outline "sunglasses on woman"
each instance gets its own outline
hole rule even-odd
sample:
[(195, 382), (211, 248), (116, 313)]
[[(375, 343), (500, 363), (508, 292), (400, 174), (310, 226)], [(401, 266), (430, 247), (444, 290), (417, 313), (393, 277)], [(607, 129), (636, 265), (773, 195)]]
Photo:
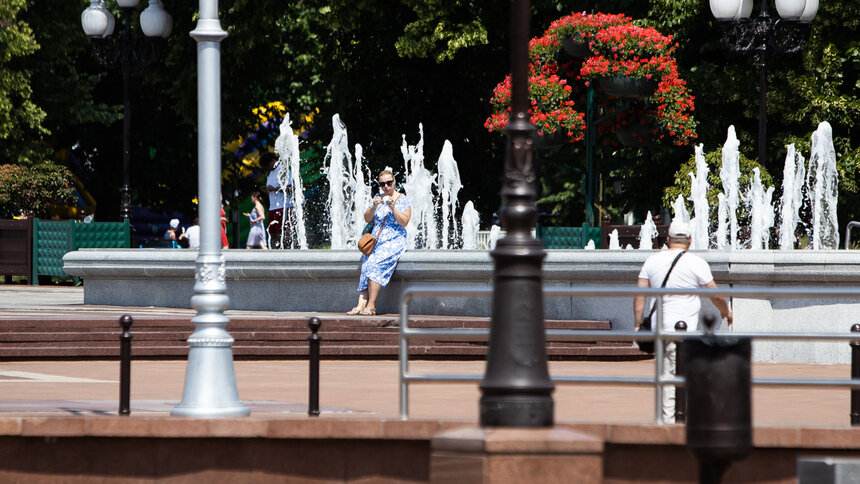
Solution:
[(389, 180), (387, 181), (379, 181), (380, 186), (389, 186), (393, 185), (394, 181), (395, 180)]

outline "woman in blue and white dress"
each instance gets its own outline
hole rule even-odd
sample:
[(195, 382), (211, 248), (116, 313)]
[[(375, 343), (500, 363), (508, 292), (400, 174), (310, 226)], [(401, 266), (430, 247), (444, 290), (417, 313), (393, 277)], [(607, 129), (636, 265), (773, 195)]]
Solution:
[(383, 169), (378, 178), (381, 193), (373, 199), (373, 204), (366, 211), (364, 215), (366, 222), (373, 223), (372, 234), (378, 239), (373, 251), (369, 256), (363, 256), (361, 273), (358, 290), (359, 297), (357, 306), (346, 313), (349, 314), (376, 315), (376, 302), (382, 288), (388, 284), (400, 258), (406, 250), (407, 242), (406, 227), (411, 217), (411, 204), (407, 197), (395, 190), (395, 179), (391, 171)]
[(243, 214), (249, 217), (251, 225), (246, 245), (246, 248), (251, 249), (257, 247), (263, 249), (267, 249), (266, 238), (266, 233), (263, 225), (265, 220), (265, 212), (260, 201), (260, 193), (255, 191), (251, 195), (251, 199), (254, 204), (254, 209), (249, 213)]

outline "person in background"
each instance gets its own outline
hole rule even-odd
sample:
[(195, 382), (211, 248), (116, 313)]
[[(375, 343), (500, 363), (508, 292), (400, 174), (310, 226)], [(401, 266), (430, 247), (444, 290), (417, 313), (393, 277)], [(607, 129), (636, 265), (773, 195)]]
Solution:
[(227, 219), (226, 214), (223, 208), (223, 196), (219, 195), (221, 202), (220, 214), (221, 230), (221, 239), (222, 249), (229, 249), (229, 242), (227, 237), (226, 230)]
[(378, 239), (372, 254), (363, 257), (358, 291), (359, 295), (357, 306), (347, 312), (347, 314), (376, 315), (376, 302), (382, 288), (388, 284), (400, 258), (406, 250), (407, 240), (406, 228), (411, 216), (411, 203), (405, 195), (395, 190), (395, 179), (392, 172), (386, 169), (379, 174), (378, 181), (381, 193), (374, 198), (372, 204), (365, 212), (364, 217), (367, 223), (373, 223), (372, 235)]
[[(702, 287), (713, 288), (717, 287), (708, 264), (704, 259), (688, 252), (691, 242), (691, 230), (688, 224), (677, 219), (669, 225), (667, 241), (669, 250), (658, 251), (647, 258), (639, 274), (637, 286), (643, 288), (653, 287), (658, 288), (665, 282), (666, 289), (690, 289)], [(701, 301), (698, 295), (665, 295), (663, 299), (663, 332), (674, 332), (675, 323), (682, 321), (686, 323), (688, 331), (697, 331), (701, 310)], [(673, 386), (667, 386), (663, 392), (663, 420), (667, 423), (674, 423), (675, 403), (675, 390)], [(674, 376), (676, 368), (676, 342), (669, 342), (665, 347), (663, 356), (665, 373)], [(717, 295), (709, 298), (730, 326), (733, 324), (733, 314), (725, 298)], [(634, 299), (634, 330), (638, 329), (644, 318), (645, 295), (636, 295)]]
[(268, 230), (271, 248), (281, 248), (282, 232), (284, 239), (284, 245), (291, 245), (292, 229), (292, 202), (287, 188), (292, 184), (289, 180), (286, 187), (281, 186), (278, 176), (280, 166), (277, 154), (270, 152), (266, 152), (260, 156), (260, 165), (268, 174), (266, 184), (260, 188), (260, 192), (267, 193), (269, 198), (268, 219)]
[(180, 234), (179, 222), (180, 223), (178, 219), (175, 218), (170, 220), (168, 230), (164, 233), (164, 238), (170, 240), (172, 243), (172, 247), (176, 248), (178, 245), (178, 241), (185, 230), (183, 227)]
[(193, 225), (183, 232), (180, 236), (180, 240), (185, 240), (187, 243), (187, 247), (191, 249), (199, 249), (200, 239), (200, 234), (199, 219), (195, 217)]
[(252, 192), (251, 199), (254, 204), (254, 209), (250, 212), (243, 214), (249, 217), (251, 225), (246, 244), (246, 248), (250, 249), (258, 247), (262, 249), (267, 249), (266, 238), (266, 233), (264, 229), (265, 216), (265, 212), (260, 201), (260, 192)]

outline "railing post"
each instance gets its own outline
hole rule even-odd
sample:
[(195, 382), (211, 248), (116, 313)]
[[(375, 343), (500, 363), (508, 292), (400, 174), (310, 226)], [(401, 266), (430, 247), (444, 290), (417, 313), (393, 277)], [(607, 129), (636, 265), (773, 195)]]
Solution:
[(748, 456), (752, 449), (751, 400), (751, 338), (728, 337), (715, 335), (716, 318), (708, 314), (704, 319), (705, 333), (701, 338), (685, 341), (685, 383), (690, 402), (686, 433), (686, 442), (699, 461), (699, 484), (719, 484), (725, 471), (733, 460), (739, 460)]
[[(850, 395), (850, 406), (851, 410), (850, 417), (851, 426), (856, 426), (860, 425), (860, 389), (852, 388)], [(860, 340), (853, 340), (850, 344), (852, 352), (851, 363), (851, 379), (860, 379)], [(851, 326), (851, 333), (856, 333), (860, 332), (860, 324), (856, 323)]]
[(119, 415), (124, 416), (130, 415), (130, 378), (131, 342), (133, 335), (129, 332), (133, 323), (133, 318), (127, 314), (120, 317), (119, 322), (123, 330), (120, 336), (120, 390)]
[(322, 323), (318, 317), (311, 317), (308, 321), (308, 325), (311, 331), (311, 335), (307, 337), (309, 344), (309, 394), (308, 415), (314, 417), (318, 417), (320, 413), (319, 408), (319, 371), (320, 349), (320, 342), (322, 338), (318, 333)]
[[(675, 423), (686, 422), (686, 386), (679, 387), (675, 386)], [(685, 345), (683, 341), (676, 341), (676, 366), (675, 375), (684, 375), (684, 357), (683, 353)], [(684, 321), (679, 321), (674, 326), (675, 332), (686, 332), (688, 328)]]

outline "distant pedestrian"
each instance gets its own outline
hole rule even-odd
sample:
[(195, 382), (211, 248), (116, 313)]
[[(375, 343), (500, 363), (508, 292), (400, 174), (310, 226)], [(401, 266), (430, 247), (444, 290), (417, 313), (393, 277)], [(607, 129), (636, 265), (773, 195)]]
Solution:
[(226, 230), (227, 219), (226, 214), (223, 208), (223, 196), (219, 195), (221, 203), (220, 213), (221, 235), (221, 239), (222, 249), (229, 249), (229, 242), (227, 237)]
[(200, 239), (200, 234), (199, 219), (195, 216), (194, 224), (183, 232), (180, 236), (180, 240), (184, 240), (187, 241), (189, 249), (199, 249)]
[(179, 244), (178, 242), (181, 236), (184, 232), (184, 228), (182, 228), (180, 233), (180, 226), (179, 228), (180, 221), (175, 218), (170, 220), (169, 227), (165, 233), (163, 238), (170, 240), (173, 248), (177, 248)]
[[(688, 224), (676, 219), (669, 226), (667, 239), (668, 250), (659, 251), (647, 258), (638, 276), (638, 287), (645, 288), (651, 287), (660, 288), (665, 283), (665, 288), (678, 289), (690, 289), (702, 287), (717, 288), (707, 261), (687, 252), (691, 243), (691, 230)], [(680, 321), (685, 322), (689, 331), (697, 330), (701, 309), (701, 302), (698, 295), (668, 295), (663, 297), (663, 332), (673, 332), (675, 324)], [(675, 392), (674, 386), (664, 387), (663, 396), (663, 421), (669, 423), (674, 423)], [(670, 342), (665, 347), (663, 356), (665, 373), (674, 376), (676, 365), (676, 343)], [(725, 298), (717, 295), (709, 298), (730, 326), (733, 324), (733, 315)], [(634, 329), (638, 329), (644, 318), (645, 295), (637, 295), (634, 299)]]
[(270, 246), (275, 249), (282, 248), (282, 237), (284, 246), (292, 246), (292, 201), (288, 190), (291, 185), (288, 166), (287, 169), (287, 184), (282, 186), (279, 179), (279, 173), (282, 169), (276, 154), (271, 152), (267, 152), (260, 156), (261, 167), (268, 173), (265, 186), (260, 187), (260, 192), (268, 194), (269, 201), (268, 216), (268, 231), (270, 238)]
[(252, 211), (244, 214), (249, 217), (251, 225), (246, 244), (246, 248), (250, 249), (258, 247), (262, 249), (267, 249), (266, 238), (266, 233), (264, 229), (265, 216), (265, 212), (260, 201), (260, 192), (252, 192), (251, 199), (254, 204)]

